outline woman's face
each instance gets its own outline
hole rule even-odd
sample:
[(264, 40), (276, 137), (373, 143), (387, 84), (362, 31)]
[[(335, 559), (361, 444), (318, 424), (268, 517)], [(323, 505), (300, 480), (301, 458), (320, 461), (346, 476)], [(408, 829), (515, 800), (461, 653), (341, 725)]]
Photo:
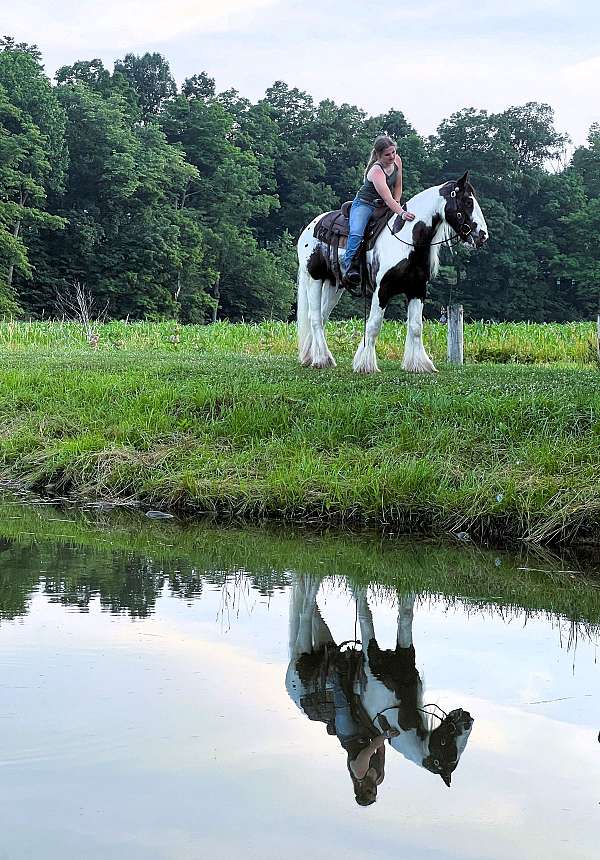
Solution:
[(394, 163), (396, 155), (396, 146), (389, 146), (380, 153), (379, 158), (380, 163), (385, 166), (389, 166)]

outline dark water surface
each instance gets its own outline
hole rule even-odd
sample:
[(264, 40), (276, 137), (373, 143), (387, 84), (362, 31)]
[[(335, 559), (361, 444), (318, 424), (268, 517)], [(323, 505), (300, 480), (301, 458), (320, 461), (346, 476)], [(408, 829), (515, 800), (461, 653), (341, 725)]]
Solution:
[[(203, 858), (357, 858), (596, 858), (600, 831), (600, 671), (597, 661), (598, 589), (554, 580), (559, 563), (522, 584), (527, 606), (498, 593), (500, 581), (520, 566), (503, 555), (438, 551), (426, 546), (374, 547), (300, 538), (297, 543), (271, 535), (223, 530), (184, 530), (167, 523), (129, 527), (71, 521), (68, 514), (46, 511), (37, 514), (4, 508), (0, 547), (0, 858), (175, 860)], [(391, 700), (398, 706), (386, 712), (389, 726), (405, 723), (386, 749), (374, 804), (359, 806), (348, 767), (357, 743), (349, 743), (348, 715), (365, 744), (383, 731), (381, 721), (369, 730), (369, 709)], [(374, 559), (388, 585), (374, 582), (366, 559)], [(400, 595), (388, 583), (396, 564), (401, 582)], [(417, 705), (440, 714), (427, 718)]]

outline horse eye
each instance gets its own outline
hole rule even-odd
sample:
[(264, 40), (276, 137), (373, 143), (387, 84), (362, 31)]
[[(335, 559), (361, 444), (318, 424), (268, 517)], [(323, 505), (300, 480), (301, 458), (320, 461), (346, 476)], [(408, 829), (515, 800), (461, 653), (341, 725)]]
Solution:
[(438, 759), (434, 759), (434, 765), (437, 767), (439, 767), (440, 763)]

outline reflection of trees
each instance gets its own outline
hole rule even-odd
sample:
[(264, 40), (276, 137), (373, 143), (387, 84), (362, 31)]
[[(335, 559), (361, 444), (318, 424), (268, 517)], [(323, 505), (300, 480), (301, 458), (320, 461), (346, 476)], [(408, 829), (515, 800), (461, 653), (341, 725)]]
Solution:
[[(513, 556), (480, 548), (371, 538), (350, 534), (301, 532), (281, 527), (233, 527), (201, 522), (151, 522), (130, 512), (101, 513), (86, 511), (57, 511), (46, 505), (0, 505), (0, 618), (13, 618), (26, 612), (31, 594), (38, 588), (53, 600), (85, 611), (93, 599), (105, 610), (143, 618), (153, 611), (158, 596), (164, 591), (186, 600), (197, 598), (205, 587), (221, 589), (223, 606), (229, 613), (248, 588), (266, 597), (290, 584), (292, 570), (367, 586), (375, 584), (384, 591), (412, 592), (459, 604), (463, 612), (498, 613), (502, 617), (522, 615), (544, 618), (559, 625), (566, 645), (584, 633), (595, 632), (600, 624), (600, 595), (597, 560), (580, 568), (575, 558)], [(576, 627), (565, 628), (573, 618)]]
[(113, 551), (102, 552), (91, 548), (49, 543), (25, 545), (16, 541), (0, 539), (0, 619), (11, 619), (27, 613), (31, 596), (37, 589), (47, 595), (51, 601), (86, 611), (91, 601), (98, 599), (102, 609), (115, 614), (126, 613), (139, 619), (153, 613), (158, 597), (165, 591), (183, 599), (199, 598), (205, 584), (222, 589), (238, 588), (243, 576), (248, 586), (267, 596), (288, 583), (286, 574), (269, 571), (250, 572), (203, 569), (184, 560), (159, 560), (133, 552)]
[(38, 586), (40, 565), (39, 560), (31, 555), (39, 547), (28, 547), (2, 537), (0, 541), (0, 619), (13, 619), (27, 613), (31, 596)]

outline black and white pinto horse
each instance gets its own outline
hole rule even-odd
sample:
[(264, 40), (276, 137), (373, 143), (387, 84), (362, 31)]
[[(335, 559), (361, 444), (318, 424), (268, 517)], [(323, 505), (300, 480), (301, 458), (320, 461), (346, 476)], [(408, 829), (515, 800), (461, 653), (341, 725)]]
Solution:
[[(365, 335), (354, 356), (353, 367), (356, 372), (371, 373), (378, 371), (375, 344), (382, 325), (388, 301), (396, 295), (405, 294), (408, 302), (406, 342), (402, 367), (411, 372), (435, 372), (436, 368), (424, 348), (422, 336), (422, 314), (427, 282), (438, 273), (440, 247), (460, 241), (472, 247), (481, 247), (488, 237), (488, 229), (484, 217), (466, 173), (461, 179), (426, 189), (409, 200), (406, 208), (415, 215), (414, 221), (403, 221), (399, 215), (391, 214), (386, 226), (367, 255), (367, 264), (374, 289)], [(313, 232), (320, 215), (305, 228), (298, 241), (298, 257), (299, 261), (297, 314), (299, 359), (301, 364), (317, 368), (334, 367), (335, 361), (326, 342), (324, 326), (344, 291), (338, 282), (330, 264), (326, 246), (315, 237)]]
[[(416, 668), (412, 632), (415, 595), (409, 595), (399, 599), (396, 648), (392, 650), (381, 650), (377, 643), (373, 619), (365, 590), (357, 588), (354, 592), (360, 629), (361, 651), (353, 646), (350, 650), (359, 657), (359, 671), (354, 674), (354, 688), (361, 712), (366, 715), (372, 729), (369, 737), (384, 735), (394, 750), (415, 764), (439, 776), (449, 788), (452, 775), (466, 746), (473, 724), (473, 717), (466, 711), (458, 707), (442, 717), (435, 712), (442, 710), (436, 705), (424, 704), (422, 681)], [(331, 666), (335, 665), (337, 646), (316, 602), (321, 581), (311, 576), (298, 576), (294, 582), (291, 596), (289, 622), (289, 664), (286, 676), (286, 687), (291, 698), (310, 719), (328, 723), (328, 732), (332, 735), (333, 718), (327, 711), (327, 699), (331, 703)]]

